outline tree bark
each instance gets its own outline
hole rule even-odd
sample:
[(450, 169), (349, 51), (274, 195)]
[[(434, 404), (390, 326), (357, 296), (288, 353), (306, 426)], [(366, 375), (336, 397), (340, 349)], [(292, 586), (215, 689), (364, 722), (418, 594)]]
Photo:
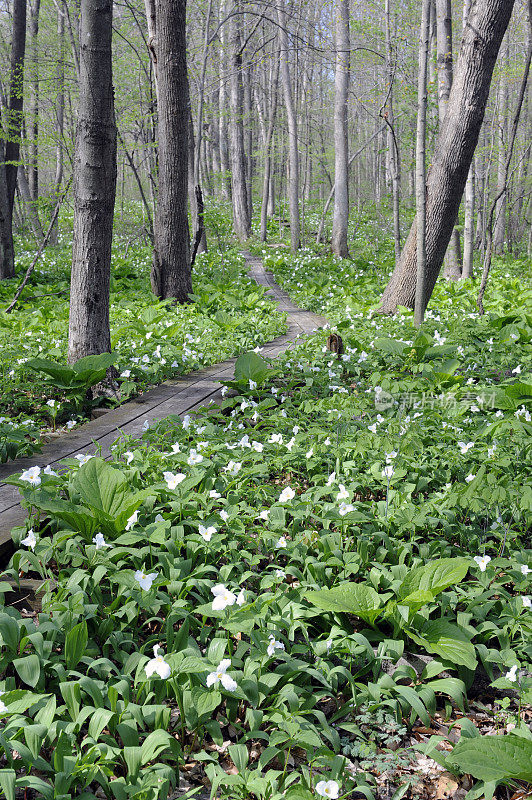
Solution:
[(236, 1), (234, 10), (235, 12), (231, 20), (231, 59), (230, 98), (231, 118), (229, 124), (232, 188), (233, 223), (235, 232), (241, 242), (245, 242), (251, 234), (251, 222), (249, 211), (246, 177), (247, 173), (243, 123), (244, 105), (242, 70), (241, 5)]
[(348, 175), (349, 171), (348, 154), (348, 101), (350, 58), (349, 11), (349, 0), (336, 0), (335, 7), (335, 40), (336, 62), (335, 85), (334, 134), (335, 156), (335, 185), (331, 249), (334, 254), (343, 258), (348, 258), (349, 186)]
[(260, 240), (265, 243), (267, 236), (267, 222), (270, 199), (272, 176), (272, 152), (271, 154), (273, 136), (274, 132), (278, 98), (279, 60), (278, 52), (275, 56), (270, 94), (268, 121), (268, 126), (265, 133), (264, 146), (264, 164), (263, 187), (261, 209), (260, 232)]
[(498, 120), (497, 135), (498, 149), (497, 172), (497, 193), (499, 197), (496, 208), (493, 236), (493, 248), (495, 253), (502, 253), (504, 249), (506, 228), (506, 212), (507, 200), (505, 168), (508, 140), (507, 142), (509, 91), (507, 70), (509, 69), (510, 51), (509, 39), (507, 35), (501, 63), (501, 70), (497, 102), (498, 106)]
[(430, 41), (430, 0), (423, 0), (421, 20), (419, 48), (418, 85), (418, 107), (416, 141), (416, 199), (417, 233), (416, 246), (417, 267), (414, 315), (414, 322), (418, 327), (422, 324), (427, 303), (426, 298), (426, 265), (427, 259), (426, 236), (426, 129), (427, 105), (427, 72)]
[[(493, 71), (502, 40), (509, 23), (515, 0), (480, 0), (471, 11), (463, 38), (450, 96), (447, 114), (437, 140), (433, 162), (427, 179), (427, 232), (426, 303), (432, 294), (453, 229), (484, 116)], [(417, 269), (417, 224), (414, 220), (400, 260), (382, 296), (380, 310), (384, 313), (394, 313), (399, 304), (412, 308), (414, 304)]]
[(155, 295), (162, 299), (172, 298), (181, 303), (188, 302), (192, 289), (187, 201), (189, 156), (188, 149), (188, 131), (190, 111), (186, 56), (186, 0), (147, 0), (150, 51), (156, 77), (157, 97), (158, 159), (158, 194), (154, 220), (154, 250), (151, 277), (151, 287)]
[(398, 263), (401, 252), (400, 196), (400, 157), (394, 123), (394, 93), (393, 89), (394, 77), (394, 70), (392, 46), (391, 19), (390, 0), (385, 0), (385, 29), (386, 51), (386, 69), (388, 89), (386, 108), (383, 115), (387, 125), (387, 133), (389, 164), (392, 189), (392, 198), (394, 230), (395, 263)]
[[(57, 31), (59, 46), (59, 51), (56, 68), (57, 90), (57, 94), (55, 112), (55, 126), (56, 140), (55, 151), (56, 157), (54, 186), (55, 198), (58, 199), (62, 184), (64, 163), (63, 152), (64, 117), (65, 101), (65, 72), (64, 49), (65, 49), (64, 36), (65, 29), (64, 22), (64, 11), (61, 3), (57, 8)], [(55, 220), (49, 239), (50, 244), (54, 245), (58, 244), (59, 216), (57, 213)]]
[[(28, 133), (29, 131), (28, 183), (31, 199), (36, 203), (39, 197), (39, 166), (38, 162), (39, 144), (39, 63), (38, 41), (39, 25), (40, 0), (30, 0), (29, 31), (30, 57), (30, 97)], [(39, 214), (36, 208), (35, 213)]]
[(82, 0), (80, 28), (80, 81), (74, 164), (74, 233), (70, 301), (68, 358), (71, 363), (85, 356), (110, 351), (109, 305), (111, 250), (116, 182), (116, 132), (112, 78), (112, 0)]
[(288, 35), (285, 8), (285, 0), (279, 0), (277, 7), (277, 16), (279, 28), (279, 39), (281, 55), (281, 74), (288, 127), (289, 154), (288, 167), (289, 172), (288, 191), (290, 218), (291, 250), (296, 253), (300, 246), (299, 182), (299, 163), (298, 140), (297, 120), (293, 96), (289, 62), (289, 52)]
[[(435, 0), (436, 19), (438, 89), (438, 118), (440, 128), (444, 121), (453, 80), (453, 53), (452, 30), (452, 15), (451, 0)], [(452, 233), (450, 242), (445, 258), (444, 277), (455, 280), (461, 278), (461, 259), (460, 234), (455, 227)]]

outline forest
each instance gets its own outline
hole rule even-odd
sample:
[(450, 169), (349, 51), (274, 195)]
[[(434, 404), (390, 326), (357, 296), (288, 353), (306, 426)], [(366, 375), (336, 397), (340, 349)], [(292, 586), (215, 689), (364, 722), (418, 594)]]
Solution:
[(527, 800), (532, 789), (532, 0), (0, 0), (0, 798), (7, 800), (402, 800)]

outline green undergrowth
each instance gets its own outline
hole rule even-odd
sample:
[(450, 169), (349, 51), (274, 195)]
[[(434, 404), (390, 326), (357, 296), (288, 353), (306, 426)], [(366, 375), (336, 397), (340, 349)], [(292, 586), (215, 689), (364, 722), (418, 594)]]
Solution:
[[(175, 306), (168, 302), (157, 302), (149, 288), (150, 248), (136, 240), (128, 243), (124, 236), (117, 235), (113, 247), (111, 297), (111, 333), (115, 364), (119, 373), (121, 400), (126, 399), (154, 384), (218, 362), (261, 344), (286, 331), (286, 323), (262, 289), (248, 278), (243, 257), (231, 248), (198, 256), (193, 273), (194, 301), (187, 306)], [(29, 368), (28, 362), (36, 358), (65, 365), (68, 336), (68, 307), (71, 249), (65, 235), (62, 243), (45, 251), (14, 311), (9, 315), (4, 312), (13, 296), (20, 278), (35, 255), (34, 247), (21, 241), (17, 250), (17, 278), (0, 282), (0, 445), (0, 461), (31, 453), (39, 445), (39, 429), (71, 426), (85, 419), (91, 407), (81, 395), (67, 391), (65, 379), (43, 381), (43, 373)]]
[[(181, 420), (172, 416), (135, 440), (119, 440), (108, 463), (94, 456), (66, 461), (63, 475), (33, 469), (15, 478), (31, 513), (26, 526), (13, 532), (18, 546), (4, 578), (37, 577), (46, 580), (42, 611), (35, 618), (7, 605), (0, 615), (3, 767), (0, 780), (14, 792), (30, 786), (44, 797), (165, 800), (181, 778), (189, 798), (209, 784), (213, 797), (257, 800), (400, 797), (424, 780), (419, 758), (458, 777), (466, 773), (478, 780), (468, 797), (491, 797), (498, 787), (531, 781), (532, 736), (520, 712), (532, 702), (531, 525), (532, 515), (530, 341), (532, 326), (526, 308), (506, 305), (526, 296), (511, 280), (499, 306), (481, 319), (459, 313), (466, 300), (453, 286), (440, 289), (441, 308), (418, 333), (406, 312), (391, 320), (367, 315), (376, 295), (378, 268), (328, 260), (304, 253), (296, 260), (276, 253), (268, 261), (295, 298), (328, 315), (341, 331), (345, 352), (338, 357), (326, 348), (328, 331), (320, 331), (269, 365), (255, 352), (241, 357), (222, 404)], [(483, 737), (468, 712), (473, 697), (481, 704), (488, 693), (496, 736)], [(416, 746), (410, 733), (420, 724), (430, 731), (435, 716), (462, 731), (458, 745), (447, 733), (424, 735)], [(7, 603), (10, 587), (6, 579), (0, 586)]]

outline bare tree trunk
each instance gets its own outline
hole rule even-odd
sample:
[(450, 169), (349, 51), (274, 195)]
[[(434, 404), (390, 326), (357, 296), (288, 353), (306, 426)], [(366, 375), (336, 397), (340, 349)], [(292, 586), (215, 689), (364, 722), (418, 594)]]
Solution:
[(417, 236), (416, 243), (417, 265), (414, 322), (418, 327), (422, 324), (427, 303), (426, 298), (426, 267), (427, 261), (426, 238), (426, 133), (427, 99), (427, 72), (430, 41), (430, 0), (423, 0), (422, 9), (419, 46), (418, 89), (418, 106), (416, 144), (416, 194)]
[(230, 94), (231, 117), (229, 125), (232, 186), (233, 225), (237, 236), (241, 242), (245, 242), (251, 234), (251, 220), (249, 214), (248, 198), (246, 183), (246, 160), (244, 140), (244, 127), (243, 122), (244, 106), (242, 72), (242, 53), (241, 18), (239, 0), (235, 2), (235, 13), (231, 20), (231, 61)]
[[(65, 90), (64, 35), (64, 10), (60, 3), (57, 9), (57, 31), (59, 46), (59, 51), (56, 68), (57, 90), (57, 95), (55, 113), (55, 120), (56, 142), (55, 149), (56, 157), (54, 187), (55, 199), (59, 196), (63, 178), (63, 146), (64, 124)], [(49, 239), (50, 244), (56, 245), (58, 241), (58, 226), (59, 214), (56, 214), (55, 221)]]
[(498, 105), (498, 122), (497, 135), (498, 147), (497, 190), (498, 200), (495, 215), (495, 224), (493, 234), (493, 248), (495, 253), (502, 253), (504, 249), (506, 228), (506, 213), (507, 201), (505, 168), (507, 151), (507, 138), (509, 91), (507, 71), (509, 67), (510, 55), (509, 38), (507, 34), (501, 64), (501, 71), (497, 101)]
[(335, 7), (335, 41), (336, 61), (335, 84), (334, 134), (335, 156), (335, 182), (333, 220), (331, 248), (333, 253), (343, 258), (349, 258), (349, 253), (347, 236), (349, 217), (349, 194), (348, 131), (348, 101), (350, 58), (349, 13), (349, 0), (336, 0)]
[[(30, 194), (32, 201), (37, 202), (39, 197), (39, 166), (38, 162), (39, 142), (39, 61), (38, 43), (40, 0), (30, 1), (29, 27), (28, 25), (30, 52), (30, 89), (29, 122), (28, 128), (29, 134), (28, 181)], [(37, 207), (34, 212), (38, 214)]]
[(17, 166), (20, 156), (20, 142), (23, 119), (24, 61), (26, 33), (26, 0), (14, 0), (12, 28), (10, 84), (9, 100), (7, 105), (5, 126), (6, 134), (5, 139), (0, 139), (0, 279), (13, 277), (15, 273), (13, 235), (13, 216)]
[(288, 192), (290, 216), (290, 223), (291, 245), (292, 252), (297, 252), (300, 246), (299, 182), (299, 161), (297, 120), (293, 97), (289, 63), (289, 48), (285, 6), (285, 0), (279, 0), (277, 8), (277, 16), (279, 27), (279, 39), (281, 55), (281, 74), (288, 127), (289, 153), (288, 167), (289, 171)]
[(155, 242), (151, 280), (152, 291), (161, 299), (172, 298), (181, 303), (188, 302), (192, 289), (187, 201), (188, 175), (188, 131), (190, 112), (187, 72), (185, 27), (186, 21), (186, 0), (155, 0), (153, 13), (152, 0), (148, 0), (150, 47), (156, 77), (158, 125), (158, 195), (154, 221), (154, 236)]
[(384, 116), (388, 127), (387, 134), (389, 161), (391, 177), (394, 232), (395, 264), (399, 261), (401, 250), (400, 199), (400, 157), (394, 123), (393, 87), (394, 77), (394, 70), (392, 46), (390, 0), (385, 0), (385, 28), (386, 50), (386, 68), (388, 88), (388, 96)]
[[(228, 104), (227, 100), (228, 92), (227, 93), (228, 40), (227, 30), (229, 22), (221, 25), (220, 34), (220, 61), (219, 65), (220, 73), (219, 96), (218, 94), (219, 108), (219, 129), (221, 178), (221, 193), (223, 198), (230, 199), (231, 195), (230, 167), (229, 156), (229, 137), (227, 115), (227, 110)], [(220, 7), (220, 15), (223, 21), (227, 14), (227, 0), (222, 0)]]
[(261, 209), (260, 236), (261, 241), (265, 242), (267, 237), (267, 222), (271, 190), (271, 186), (273, 182), (272, 175), (272, 143), (275, 126), (278, 98), (279, 60), (279, 53), (275, 58), (275, 65), (273, 69), (272, 84), (271, 83), (268, 123), (264, 144), (264, 165), (263, 188)]
[[(453, 57), (451, 0), (436, 0), (436, 28), (437, 50), (438, 86), (438, 112), (439, 126), (443, 125), (447, 108), (453, 80)], [(458, 230), (454, 227), (444, 264), (444, 277), (455, 280), (461, 278), (461, 267), (460, 236)]]
[[(432, 294), (452, 232), (483, 119), (494, 67), (503, 36), (508, 26), (515, 0), (485, 0), (473, 7), (463, 38), (450, 97), (447, 115), (438, 137), (433, 162), (427, 179), (427, 235), (426, 304)], [(417, 224), (414, 220), (399, 264), (392, 275), (381, 299), (381, 312), (394, 313), (398, 305), (413, 307), (415, 295), (417, 268)]]
[[(470, 278), (473, 272), (473, 261), (475, 233), (474, 228), (475, 198), (475, 159), (473, 159), (468, 175), (465, 191), (464, 216), (464, 247), (461, 278), (465, 279)], [(464, 0), (463, 15), (463, 29), (465, 29), (470, 11), (471, 7), (471, 0)]]
[(112, 78), (112, 0), (82, 0), (80, 31), (80, 82), (74, 165), (74, 233), (70, 299), (68, 359), (71, 363), (85, 356), (110, 351), (109, 305), (111, 250), (116, 182), (116, 132)]

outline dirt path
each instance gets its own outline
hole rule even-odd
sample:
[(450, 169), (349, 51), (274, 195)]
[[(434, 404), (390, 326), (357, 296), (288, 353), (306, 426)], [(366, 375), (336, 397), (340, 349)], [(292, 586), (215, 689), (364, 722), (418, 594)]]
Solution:
[[(141, 396), (109, 411), (100, 417), (61, 437), (43, 446), (41, 454), (35, 454), (28, 458), (19, 459), (0, 465), (0, 556), (11, 552), (11, 528), (23, 523), (26, 517), (26, 510), (20, 506), (20, 498), (17, 488), (3, 483), (7, 477), (33, 466), (57, 465), (62, 459), (83, 453), (92, 454), (101, 449), (102, 457), (110, 455), (110, 446), (123, 434), (141, 437), (145, 422), (152, 424), (170, 415), (184, 415), (212, 401), (221, 401), (221, 385), (220, 380), (232, 379), (236, 357), (175, 380), (168, 381), (148, 391)], [(289, 297), (275, 282), (271, 273), (265, 270), (261, 259), (245, 252), (250, 274), (257, 284), (267, 287), (267, 294), (278, 302), (279, 310), (286, 313), (289, 327), (287, 334), (265, 344), (263, 348), (263, 355), (268, 358), (274, 358), (288, 349), (298, 336), (309, 334), (327, 322), (324, 318), (300, 308), (291, 302)]]

